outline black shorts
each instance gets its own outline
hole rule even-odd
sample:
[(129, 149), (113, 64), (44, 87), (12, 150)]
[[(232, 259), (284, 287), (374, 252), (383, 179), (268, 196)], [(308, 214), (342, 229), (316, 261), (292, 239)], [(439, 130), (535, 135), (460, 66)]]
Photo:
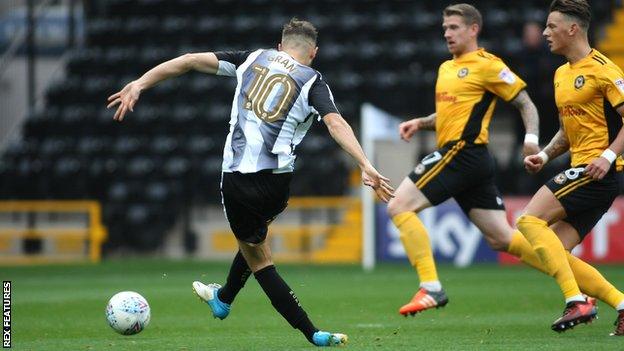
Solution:
[(620, 188), (618, 179), (615, 171), (613, 167), (602, 180), (594, 180), (583, 174), (584, 166), (579, 166), (567, 170), (556, 175), (545, 184), (553, 193), (562, 205), (566, 212), (567, 217), (563, 220), (572, 225), (577, 231), (582, 240), (592, 229), (600, 219), (608, 210), (619, 193)]
[(502, 198), (495, 184), (495, 166), (494, 161), (486, 146), (469, 143), (462, 140), (448, 143), (438, 150), (424, 157), (421, 161), (408, 176), (433, 206), (442, 203), (453, 196), (463, 211), (467, 215), (472, 208), (505, 210)]
[(250, 243), (257, 244), (262, 242), (266, 239), (269, 223), (286, 208), (289, 196), (289, 187), (292, 177), (292, 173), (273, 174), (269, 172), (262, 172), (245, 174), (238, 172), (229, 173), (223, 172), (221, 185), (222, 201), (227, 219), (233, 232), (237, 239)]

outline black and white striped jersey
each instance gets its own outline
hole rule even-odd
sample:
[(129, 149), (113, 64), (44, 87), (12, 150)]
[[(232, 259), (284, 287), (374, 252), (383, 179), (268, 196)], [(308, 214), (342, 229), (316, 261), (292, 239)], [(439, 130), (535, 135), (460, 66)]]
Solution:
[(324, 116), (329, 113), (338, 111), (334, 103), (332, 93), (319, 72), (298, 62), (285, 52), (274, 50), (261, 49), (254, 51), (215, 52), (219, 62), (217, 75), (237, 77), (237, 85), (232, 104), (229, 133), (225, 142), (222, 172), (254, 173), (263, 170), (271, 170), (275, 173), (292, 172), (294, 168), (295, 148), (302, 140), (315, 118)]

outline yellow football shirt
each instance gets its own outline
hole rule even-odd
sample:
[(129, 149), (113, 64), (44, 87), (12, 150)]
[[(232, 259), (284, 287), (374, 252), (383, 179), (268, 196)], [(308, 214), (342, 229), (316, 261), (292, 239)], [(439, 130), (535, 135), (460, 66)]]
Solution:
[(584, 164), (588, 164), (595, 158), (600, 156), (603, 150), (607, 148), (616, 136), (622, 125), (622, 119), (614, 109), (624, 104), (624, 74), (621, 69), (597, 50), (593, 49), (588, 56), (573, 64), (567, 63), (559, 67), (555, 73), (554, 79), (555, 99), (563, 127), (570, 144), (571, 162), (573, 167)]
[(501, 59), (487, 52), (483, 48), (444, 62), (439, 68), (436, 86), (436, 131), (438, 148), (451, 141), (462, 140), (479, 144), (488, 144), (488, 127), (495, 107), (497, 96), (506, 101), (512, 100), (526, 87), (526, 83), (511, 71)]

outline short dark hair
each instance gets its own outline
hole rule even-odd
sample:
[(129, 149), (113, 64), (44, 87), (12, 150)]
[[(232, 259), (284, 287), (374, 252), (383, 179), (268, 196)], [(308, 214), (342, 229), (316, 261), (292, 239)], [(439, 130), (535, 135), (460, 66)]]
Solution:
[(472, 5), (465, 3), (461, 3), (459, 4), (453, 4), (446, 7), (443, 11), (443, 16), (448, 17), (448, 16), (457, 15), (463, 18), (465, 23), (469, 25), (477, 24), (480, 32), (483, 25), (482, 15), (477, 8)]
[(578, 20), (579, 24), (584, 30), (588, 30), (591, 19), (591, 13), (590, 6), (586, 0), (553, 0), (550, 6), (550, 12), (554, 12), (556, 11), (573, 18)]
[(282, 32), (282, 43), (284, 43), (292, 40), (303, 41), (316, 47), (318, 32), (312, 23), (304, 20), (300, 20), (296, 18), (292, 18), (289, 22), (284, 25)]

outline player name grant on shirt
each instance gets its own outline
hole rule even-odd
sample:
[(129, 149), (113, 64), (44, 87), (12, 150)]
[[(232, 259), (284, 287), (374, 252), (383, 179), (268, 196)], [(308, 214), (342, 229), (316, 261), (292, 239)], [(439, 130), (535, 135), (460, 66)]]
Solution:
[(276, 55), (278, 56), (268, 56), (267, 61), (271, 62), (275, 62), (283, 65), (285, 69), (286, 69), (291, 73), (292, 73), (296, 70), (296, 66), (294, 62), (290, 59), (282, 56), (280, 55)]

